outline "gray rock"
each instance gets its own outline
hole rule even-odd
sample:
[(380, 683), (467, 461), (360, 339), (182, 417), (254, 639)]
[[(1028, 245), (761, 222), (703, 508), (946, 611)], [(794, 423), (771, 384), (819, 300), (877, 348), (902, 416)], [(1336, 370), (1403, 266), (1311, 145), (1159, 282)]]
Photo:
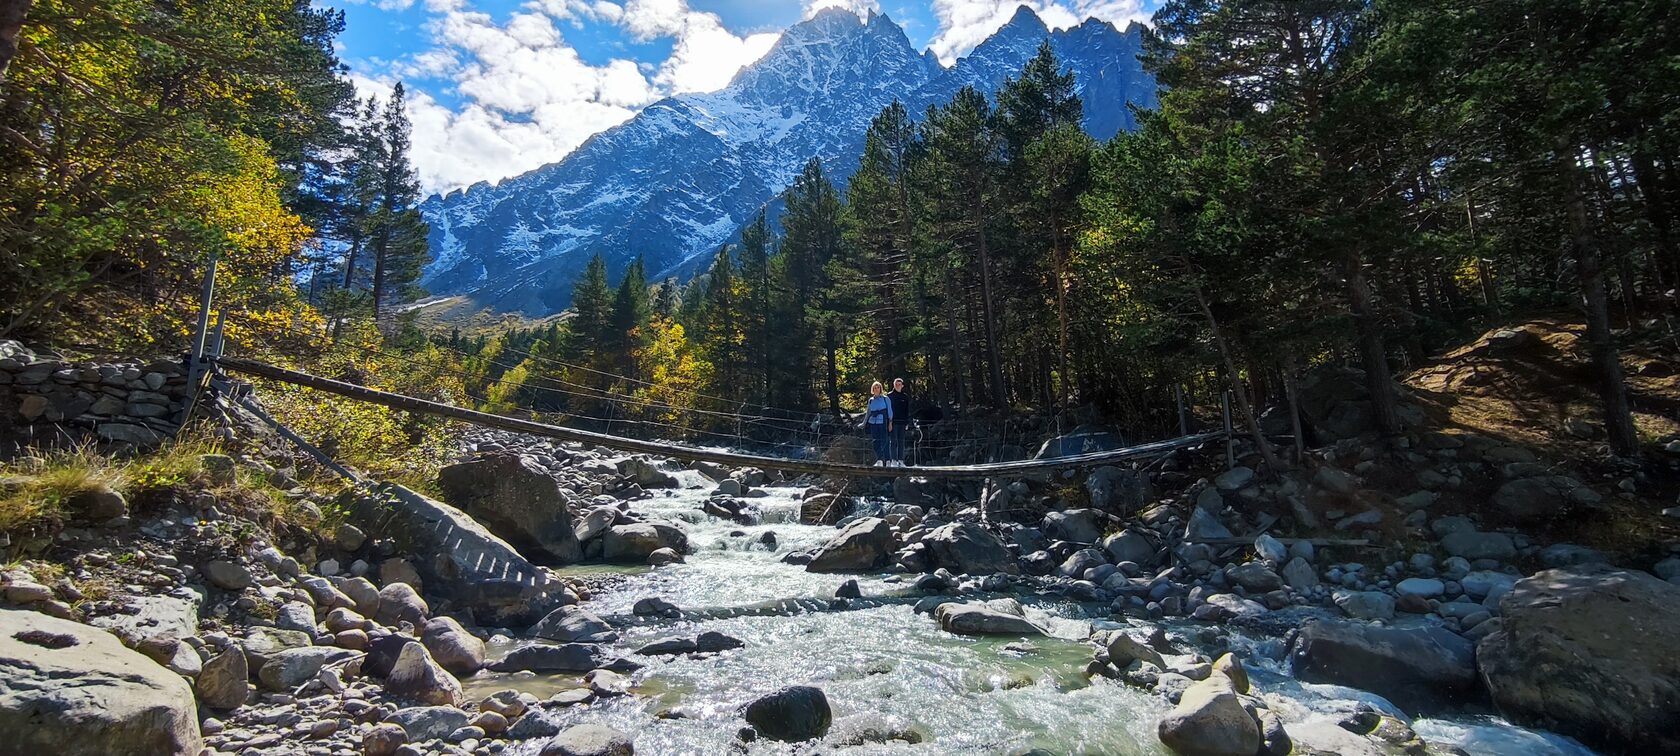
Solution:
[(1251, 592), (1269, 592), (1283, 587), (1282, 579), (1262, 562), (1249, 562), (1226, 570), (1225, 576), (1227, 580), (1238, 585)]
[(997, 573), (1019, 574), (1020, 568), (1015, 559), (1003, 542), (982, 526), (974, 523), (962, 522), (944, 525), (933, 530), (923, 537), (922, 542), (927, 547), (935, 565), (959, 574), (986, 575)]
[(1525, 523), (1541, 522), (1563, 515), (1575, 506), (1591, 507), (1599, 503), (1600, 496), (1575, 479), (1567, 476), (1538, 476), (1508, 481), (1495, 491), (1491, 502), (1495, 509), (1514, 521)]
[(1085, 482), (1085, 486), (1092, 508), (1119, 513), (1129, 513), (1141, 507), (1148, 501), (1151, 492), (1147, 473), (1110, 466), (1103, 466), (1090, 473)]
[(1282, 571), (1282, 576), (1286, 584), (1298, 591), (1310, 590), (1319, 584), (1318, 576), (1312, 564), (1308, 561), (1300, 557), (1295, 557), (1286, 564)]
[(891, 527), (884, 519), (867, 517), (856, 520), (843, 528), (825, 544), (816, 550), (806, 568), (809, 572), (853, 572), (873, 569), (885, 563), (894, 547), (894, 540)]
[(605, 533), (616, 520), (616, 509), (611, 507), (599, 507), (589, 511), (577, 521), (576, 530), (576, 536), (580, 543), (589, 541)]
[(1465, 594), (1475, 599), (1480, 600), (1492, 595), (1502, 595), (1513, 587), (1518, 580), (1518, 576), (1487, 570), (1477, 570), (1465, 574), (1459, 581), (1461, 588)]
[(207, 580), (213, 585), (224, 590), (236, 592), (241, 591), (254, 585), (254, 580), (248, 569), (235, 563), (224, 560), (213, 560), (203, 565), (202, 570)]
[(385, 723), (372, 728), (363, 735), (361, 743), (363, 756), (394, 756), (399, 748), (407, 743), (408, 738), (407, 734), (401, 726), (393, 723)]
[(1256, 475), (1253, 469), (1243, 466), (1236, 466), (1216, 476), (1213, 481), (1214, 486), (1221, 492), (1231, 492), (1245, 488), (1255, 479)]
[(334, 587), (352, 600), (355, 610), (365, 617), (377, 616), (380, 604), (380, 598), (379, 589), (365, 577), (341, 577), (331, 579)]
[(1403, 596), (1411, 595), (1427, 599), (1441, 596), (1445, 591), (1445, 584), (1440, 579), (1414, 577), (1403, 580), (1395, 586), (1396, 592)]
[(1393, 597), (1378, 591), (1337, 591), (1333, 597), (1334, 603), (1350, 617), (1367, 620), (1389, 620), (1394, 618), (1395, 602)]
[(1561, 543), (1549, 546), (1541, 550), (1539, 558), (1543, 565), (1550, 568), (1563, 567), (1585, 564), (1610, 564), (1610, 558), (1599, 550), (1584, 546), (1573, 544)]
[(1201, 508), (1195, 508), (1190, 516), (1185, 537), (1188, 542), (1204, 542), (1210, 540), (1232, 538), (1233, 534), (1215, 515)]
[(1018, 612), (1010, 613), (979, 603), (946, 603), (938, 606), (934, 613), (942, 629), (957, 635), (1040, 635), (1044, 632)]
[(1254, 548), (1257, 556), (1276, 565), (1282, 565), (1288, 558), (1288, 550), (1280, 541), (1268, 534), (1262, 534), (1255, 539)]
[(522, 553), (539, 562), (563, 564), (575, 563), (581, 559), (581, 552), (567, 505), (568, 501), (555, 479), (526, 458), (511, 454), (494, 454), (442, 468), (438, 473), (438, 483), (449, 503), (470, 514), (492, 532), (506, 540)]
[(454, 618), (440, 617), (427, 621), (423, 627), (422, 642), (436, 662), (451, 673), (469, 676), (483, 668), (485, 657), (485, 643), (464, 629)]
[(1518, 582), (1500, 601), (1502, 616), (1498, 628), (1481, 639), (1476, 653), (1483, 681), (1500, 712), (1510, 718), (1574, 736), (1606, 752), (1647, 753), (1680, 753), (1680, 720), (1674, 713), (1680, 694), (1680, 587), (1640, 572), (1593, 564), (1547, 570)]
[(249, 693), (249, 666), (244, 652), (236, 647), (224, 651), (205, 662), (194, 684), (197, 698), (204, 706), (221, 711), (233, 710), (241, 706), (247, 701)]
[(555, 645), (543, 644), (518, 647), (503, 658), (488, 665), (488, 669), (499, 672), (531, 671), (536, 672), (587, 672), (599, 668), (626, 669), (635, 666), (614, 657), (602, 646), (590, 644), (569, 643)]
[(647, 460), (640, 458), (633, 457), (618, 462), (617, 467), (619, 474), (630, 478), (632, 482), (644, 489), (675, 488), (679, 486), (679, 482), (675, 476), (660, 470)]
[(787, 742), (801, 742), (821, 737), (826, 734), (832, 722), (832, 712), (823, 690), (810, 686), (791, 686), (757, 699), (746, 706), (743, 712), (744, 717), (759, 735), (775, 740)]
[(1290, 655), (1293, 672), (1303, 681), (1336, 684), (1368, 690), (1381, 695), (1409, 712), (1437, 711), (1466, 700), (1476, 692), (1476, 653), (1469, 641), (1443, 628), (1431, 626), (1388, 628), (1342, 620), (1310, 620), (1300, 629)]
[(1458, 531), (1450, 533), (1442, 538), (1441, 547), (1450, 555), (1472, 560), (1481, 559), (1492, 559), (1505, 560), (1514, 557), (1516, 553), (1516, 547), (1510, 536), (1503, 533), (1488, 533), (1473, 531)]
[(288, 692), (314, 678), (324, 666), (361, 655), (350, 650), (321, 646), (284, 649), (273, 654), (260, 669), (257, 677), (263, 688), (275, 692)]
[(1074, 509), (1065, 511), (1054, 511), (1046, 514), (1043, 520), (1043, 531), (1049, 538), (1083, 544), (1094, 544), (1100, 539), (1106, 518), (1096, 509)]
[(591, 723), (572, 727), (556, 734), (542, 749), (541, 756), (634, 756), (633, 739), (628, 735), (603, 724)]
[(1182, 694), (1177, 705), (1158, 722), (1157, 733), (1162, 743), (1175, 753), (1185, 756), (1255, 756), (1262, 744), (1262, 734), (1257, 718), (1247, 710), (1229, 678), (1217, 675), (1191, 685)]
[(1153, 542), (1136, 530), (1128, 529), (1119, 533), (1111, 535), (1103, 540), (1103, 548), (1113, 563), (1132, 562), (1138, 565), (1151, 565), (1155, 562), (1156, 550)]
[(602, 536), (602, 559), (610, 562), (636, 564), (646, 564), (651, 554), (667, 547), (679, 553), (687, 552), (687, 540), (677, 528), (664, 523), (644, 522), (611, 526)]
[(462, 701), (463, 693), (459, 682), (436, 662), (422, 643), (409, 643), (404, 645), (384, 682), (384, 689), (387, 695), (435, 706), (458, 706)]
[(467, 712), (453, 706), (436, 705), (404, 708), (396, 711), (385, 718), (384, 722), (401, 727), (410, 742), (421, 742), (427, 740), (441, 739), (460, 728), (468, 725), (469, 719)]
[(87, 624), (114, 632), (128, 645), (133, 647), (148, 639), (160, 636), (182, 639), (196, 635), (198, 627), (199, 594), (191, 591), (183, 591), (174, 595), (147, 595), (131, 596), (121, 599), (122, 611), (90, 618)]
[(380, 590), (380, 608), (374, 619), (381, 624), (394, 627), (404, 620), (417, 627), (424, 624), (429, 608), (413, 587), (405, 583), (390, 583)]
[(110, 754), (197, 754), (203, 746), (193, 693), (186, 680), (144, 656), (123, 646), (115, 636), (89, 626), (29, 611), (0, 609), (0, 738), (6, 753), (72, 756), (106, 756)]
[(533, 636), (564, 643), (613, 643), (620, 637), (606, 622), (593, 613), (579, 606), (566, 606), (555, 610), (531, 628), (530, 632)]

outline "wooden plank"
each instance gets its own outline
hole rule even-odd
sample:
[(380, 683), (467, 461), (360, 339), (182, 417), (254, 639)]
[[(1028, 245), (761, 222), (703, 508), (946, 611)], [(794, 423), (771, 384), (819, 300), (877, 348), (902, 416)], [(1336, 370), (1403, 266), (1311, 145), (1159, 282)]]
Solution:
[(1051, 459), (955, 466), (926, 466), (895, 468), (771, 457), (690, 447), (669, 442), (631, 439), (476, 411), (325, 378), (248, 359), (221, 356), (215, 359), (219, 368), (310, 388), (395, 409), (449, 418), (491, 428), (595, 445), (626, 452), (651, 454), (692, 461), (707, 461), (739, 467), (755, 467), (798, 473), (858, 477), (893, 478), (905, 475), (930, 478), (967, 479), (997, 476), (1016, 476), (1039, 471), (1092, 467), (1194, 446), (1221, 437), (1220, 433), (1207, 433), (1113, 450)]

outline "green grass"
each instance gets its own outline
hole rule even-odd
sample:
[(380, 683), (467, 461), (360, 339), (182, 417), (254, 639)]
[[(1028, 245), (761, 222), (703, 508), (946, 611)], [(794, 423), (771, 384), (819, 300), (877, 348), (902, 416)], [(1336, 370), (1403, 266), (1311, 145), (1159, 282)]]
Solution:
[(77, 496), (103, 490), (121, 490), (126, 481), (122, 468), (111, 460), (87, 447), (30, 455), (0, 467), (0, 478), (7, 479), (0, 491), (0, 532), (10, 532), (41, 527), (57, 527), (68, 514), (69, 505)]

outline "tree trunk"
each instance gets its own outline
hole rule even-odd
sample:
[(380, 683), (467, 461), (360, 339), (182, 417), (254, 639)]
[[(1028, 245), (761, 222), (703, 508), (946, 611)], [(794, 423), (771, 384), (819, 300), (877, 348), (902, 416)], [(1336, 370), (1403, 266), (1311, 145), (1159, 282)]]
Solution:
[(1247, 387), (1239, 372), (1234, 358), (1217, 320), (1199, 286), (1193, 290), (1199, 308), (1206, 321), (1229, 378), (1238, 407), (1251, 432), (1252, 437), (1270, 474), (1286, 469), (1277, 457), (1271, 444), (1262, 431), (1249, 399)]
[(1396, 394), (1392, 383), (1380, 321), (1374, 307), (1370, 288), (1364, 274), (1362, 255), (1356, 250), (1349, 250), (1344, 257), (1344, 272), (1350, 307), (1355, 320), (1358, 334), (1358, 347), (1370, 395), (1373, 420), (1379, 432), (1385, 436), (1394, 436), (1400, 433)]
[(1055, 278), (1054, 285), (1057, 302), (1058, 332), (1058, 373), (1059, 385), (1058, 398), (1062, 400), (1064, 405), (1071, 404), (1071, 388), (1072, 384), (1069, 354), (1069, 325), (1067, 279), (1067, 262), (1064, 258), (1058, 238), (1053, 244), (1054, 274)]
[(1304, 460), (1305, 444), (1304, 431), (1302, 425), (1297, 396), (1295, 358), (1293, 352), (1285, 351), (1284, 358), (1283, 377), (1291, 424), (1291, 431), (1295, 441), (1294, 446), (1294, 461), (1298, 464)]
[(25, 18), (34, 0), (0, 0), (0, 81), (4, 81), (5, 75), (11, 61), (15, 56), (18, 49), (17, 44)]
[(1558, 145), (1556, 158), (1566, 194), (1565, 201), (1575, 256), (1575, 265), (1585, 306), (1589, 347), (1597, 374), (1606, 430), (1613, 450), (1622, 455), (1632, 456), (1638, 452), (1638, 438), (1632, 421), (1629, 401), (1617, 350), (1611, 338), (1607, 298), (1598, 243), (1588, 216), (1584, 185), (1575, 145), (1566, 140)]

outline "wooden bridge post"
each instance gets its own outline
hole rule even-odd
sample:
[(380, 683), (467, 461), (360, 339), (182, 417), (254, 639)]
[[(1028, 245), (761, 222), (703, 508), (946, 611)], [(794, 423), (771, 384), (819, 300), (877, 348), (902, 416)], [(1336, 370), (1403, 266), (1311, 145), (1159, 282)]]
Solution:
[(1235, 468), (1234, 438), (1231, 409), (1231, 391), (1227, 388), (1222, 394), (1222, 419), (1226, 450), (1227, 470)]

